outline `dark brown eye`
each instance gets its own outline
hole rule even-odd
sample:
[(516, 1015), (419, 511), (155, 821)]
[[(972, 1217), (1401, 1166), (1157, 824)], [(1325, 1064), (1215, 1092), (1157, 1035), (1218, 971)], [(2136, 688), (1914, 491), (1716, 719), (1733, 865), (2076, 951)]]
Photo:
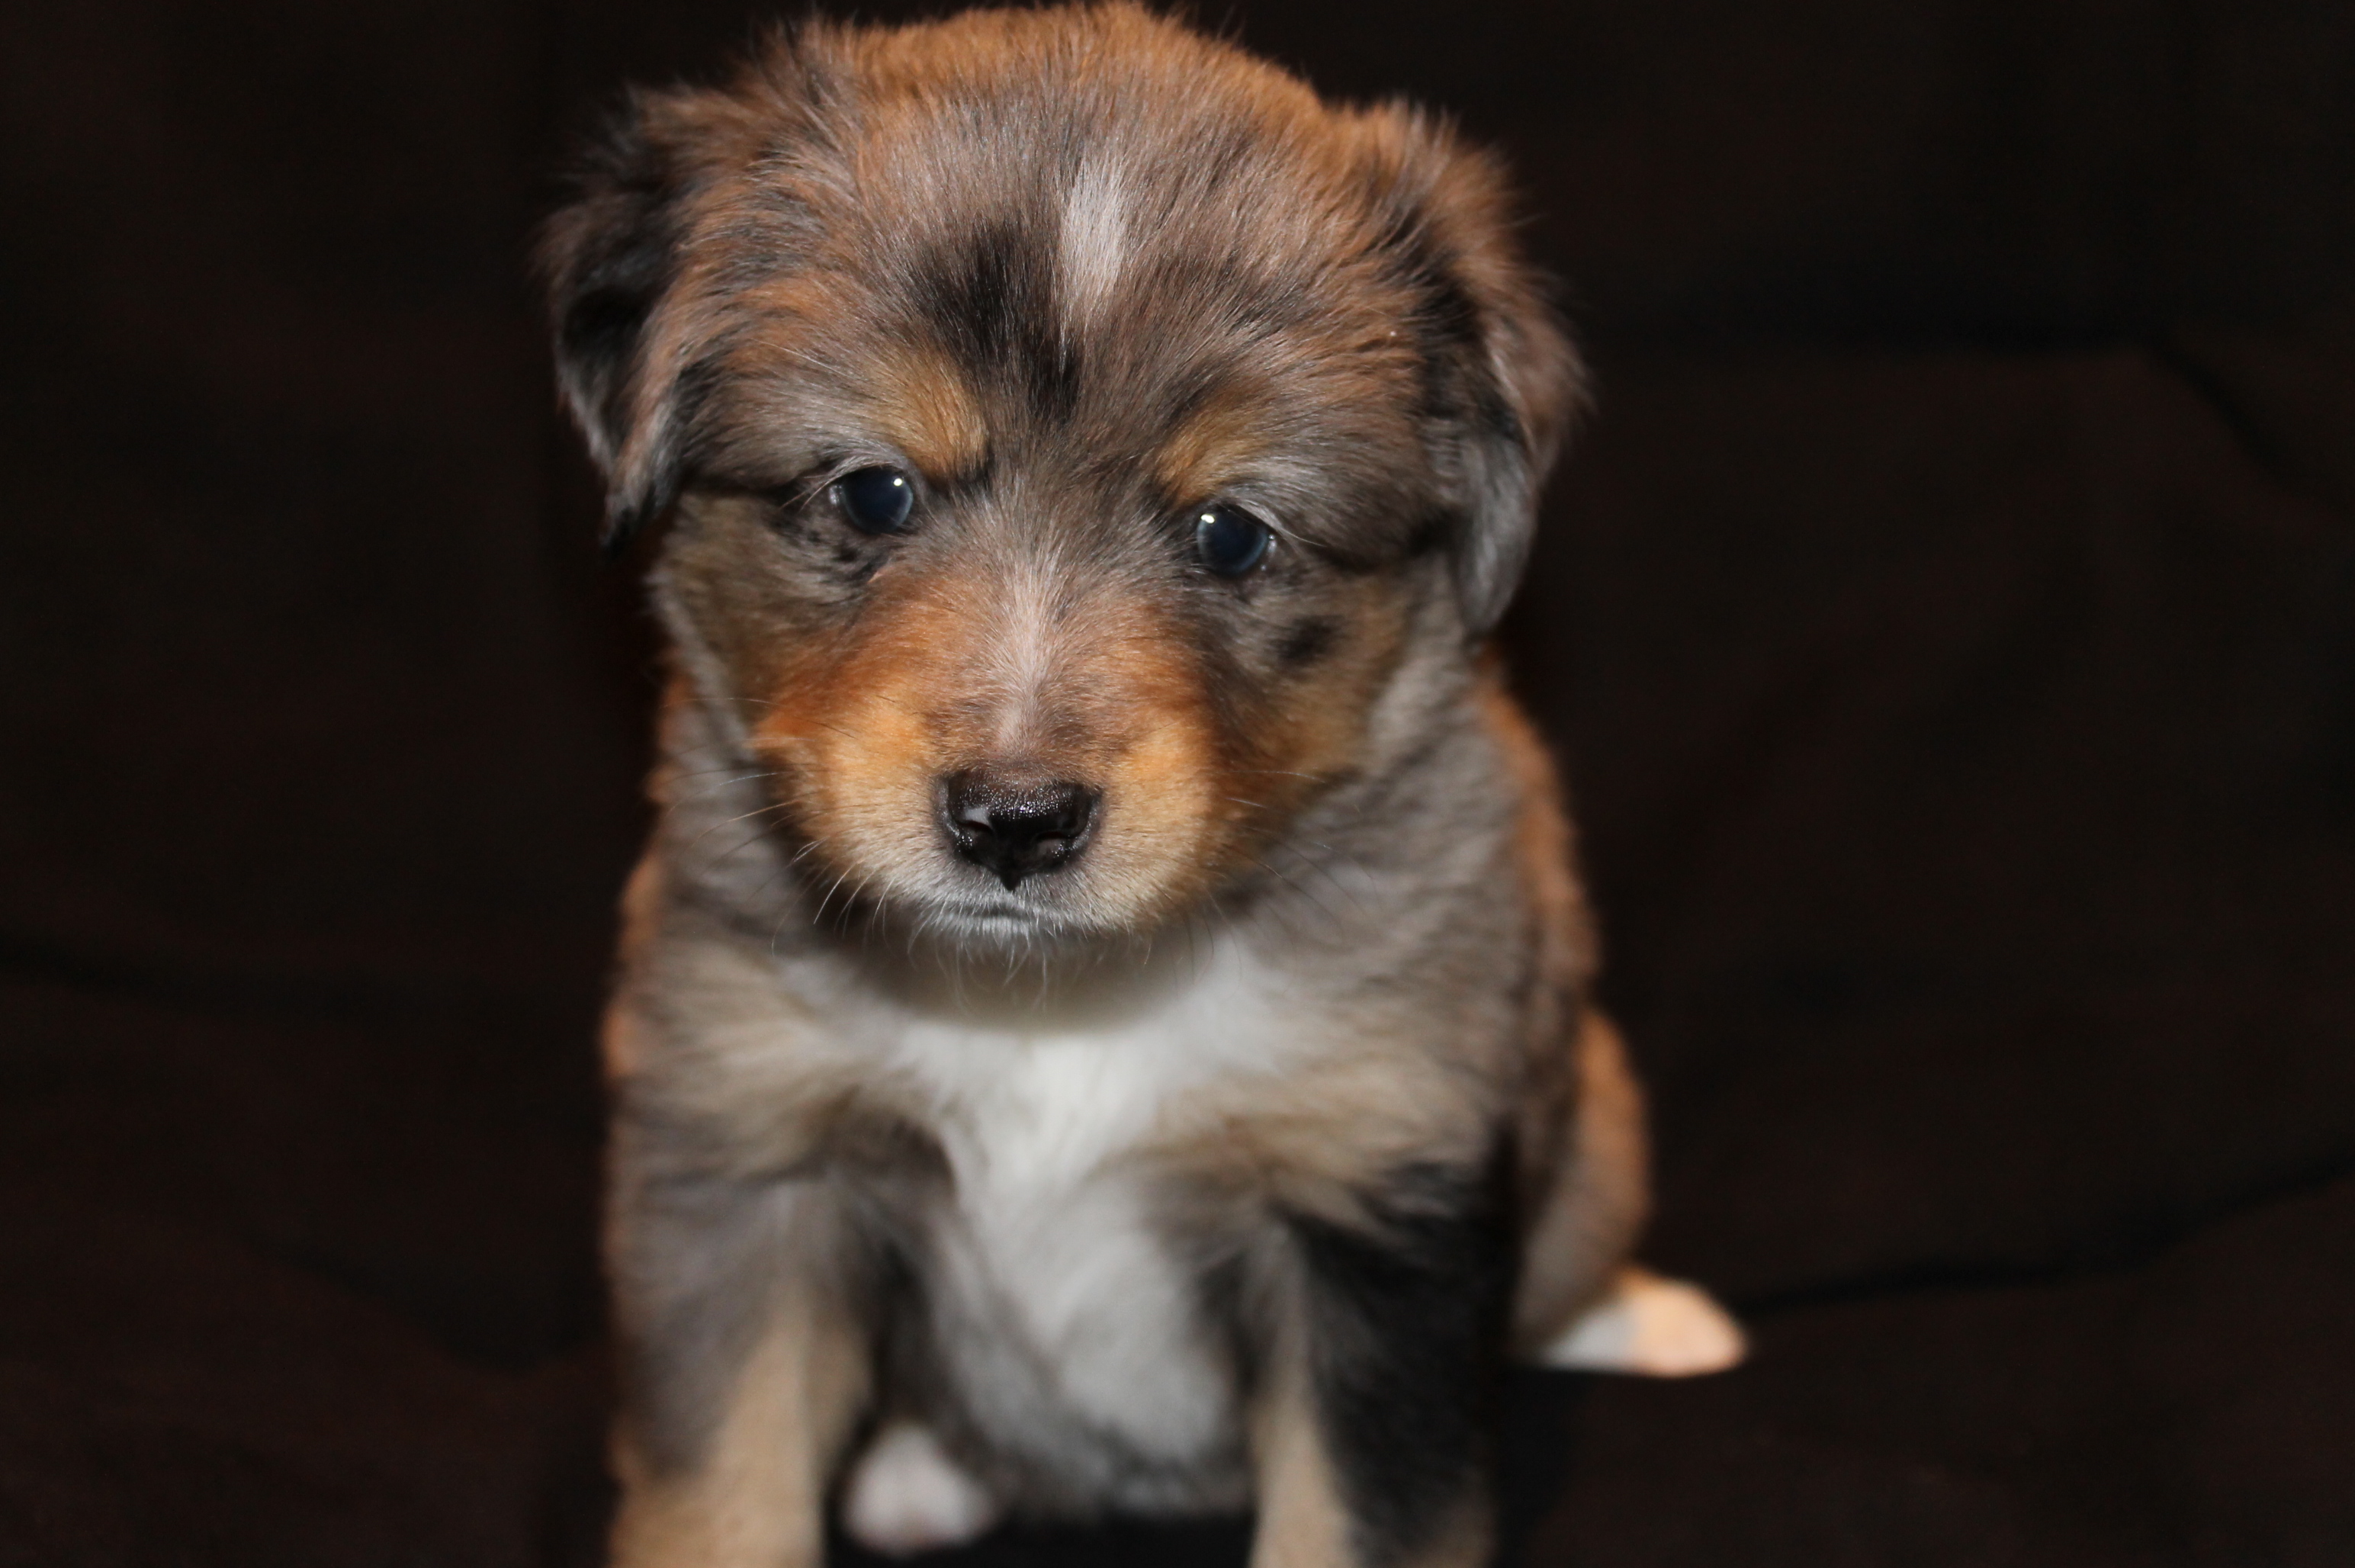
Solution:
[(836, 481), (832, 487), (835, 501), (846, 517), (863, 533), (877, 535), (900, 532), (906, 525), (914, 501), (912, 484), (904, 473), (888, 466), (872, 466), (855, 471)]
[(1239, 577), (1259, 566), (1265, 560), (1273, 539), (1271, 528), (1257, 517), (1232, 506), (1218, 505), (1203, 508), (1195, 519), (1195, 550), (1205, 568), (1221, 576)]

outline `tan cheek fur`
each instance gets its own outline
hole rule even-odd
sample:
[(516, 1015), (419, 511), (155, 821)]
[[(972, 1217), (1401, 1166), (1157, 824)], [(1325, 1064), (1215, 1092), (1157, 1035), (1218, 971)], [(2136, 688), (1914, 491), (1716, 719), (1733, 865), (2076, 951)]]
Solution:
[[(1217, 701), (1202, 634), (1133, 591), (1088, 596), (1049, 626), (1007, 627), (1003, 610), (963, 578), (927, 577), (888, 563), (870, 582), (868, 601), (847, 624), (771, 601), (759, 586), (773, 547), (764, 525), (739, 502), (708, 506), (673, 578), (688, 613), (742, 698), (756, 755), (780, 773), (775, 793), (807, 847), (809, 870), (841, 880), (847, 891), (911, 892), (951, 864), (936, 810), (941, 779), (964, 767), (1014, 763), (1102, 789), (1106, 805), (1096, 839), (1074, 870), (1095, 919), (1141, 929), (1188, 908), (1232, 875), (1254, 871), (1260, 855), (1316, 794), (1358, 764), (1371, 708), (1395, 667), (1411, 628), (1402, 588), (1387, 573), (1340, 579), (1317, 596), (1335, 639), (1324, 656), (1295, 674), (1247, 677)], [(1001, 669), (1009, 641), (1038, 638), (1029, 688)], [(1036, 710), (1009, 739), (1008, 711)]]
[[(981, 601), (949, 585), (896, 580), (887, 568), (848, 638), (772, 649), (754, 745), (789, 776), (788, 794), (817, 858), (848, 877), (914, 874), (937, 862), (945, 838), (934, 818), (939, 780), (964, 767), (1015, 763), (1103, 790), (1105, 819), (1083, 865), (1088, 878), (1130, 918), (1148, 918), (1198, 895), (1232, 812), (1222, 747), (1198, 663), (1177, 629), (1147, 605), (1105, 605), (1059, 632), (1041, 657), (1049, 672), (1037, 691), (1007, 688), (991, 660), (1004, 630)], [(1007, 748), (1007, 714), (1031, 706), (1052, 716)]]
[[(907, 845), (931, 832), (933, 782), (943, 770), (935, 726), (927, 722), (927, 711), (957, 685), (955, 653), (964, 635), (953, 604), (942, 596), (900, 593), (870, 606), (851, 636), (771, 649), (764, 708), (751, 737), (759, 755), (783, 768), (800, 825), (822, 859), (847, 873), (905, 861)], [(889, 592), (889, 573), (879, 578), (878, 588)]]
[(1314, 795), (1360, 764), (1372, 709), (1402, 656), (1408, 634), (1408, 608), (1395, 582), (1384, 576), (1354, 579), (1338, 588), (1321, 608), (1333, 625), (1333, 643), (1323, 657), (1304, 672), (1266, 685), (1242, 717), (1243, 735), (1230, 794), (1253, 804), (1248, 820), (1254, 837), (1275, 838)]
[[(1392, 582), (1373, 576), (1348, 582), (1331, 609), (1337, 628), (1333, 650), (1304, 674), (1250, 693), (1222, 714), (1209, 694), (1209, 673), (1188, 632), (1151, 603), (1101, 603), (1057, 631), (1042, 658), (1048, 673), (1035, 693), (999, 688), (989, 660), (1004, 631), (976, 597), (946, 584), (898, 581), (887, 567), (850, 635), (831, 636), (792, 625), (741, 628), (737, 661), (756, 701), (755, 749), (787, 775), (786, 797), (817, 861), (851, 879), (921, 875), (944, 850), (935, 815), (937, 781), (962, 768), (1012, 762), (1103, 790), (1105, 816), (1082, 868), (1120, 917), (1136, 923), (1173, 914), (1253, 858), (1326, 784), (1349, 770), (1362, 748), (1369, 710), (1395, 666), (1407, 632), (1405, 608)], [(1007, 709), (1032, 702), (1052, 717), (1009, 756), (999, 731)]]

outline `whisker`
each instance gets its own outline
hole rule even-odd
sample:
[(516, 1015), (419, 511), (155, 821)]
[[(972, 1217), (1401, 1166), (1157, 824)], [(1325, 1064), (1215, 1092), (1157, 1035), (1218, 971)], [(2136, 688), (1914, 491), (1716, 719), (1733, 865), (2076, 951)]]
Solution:
[[(783, 860), (751, 890), (750, 897), (756, 899), (781, 877), (785, 875), (823, 841), (815, 839), (805, 845), (791, 857)], [(772, 951), (774, 952), (774, 939), (773, 935)]]
[(688, 699), (701, 706), (718, 706), (728, 703), (751, 704), (765, 707), (777, 706), (773, 699), (733, 694), (712, 696), (697, 692), (691, 694)]
[[(837, 931), (847, 931), (847, 923), (874, 877), (872, 871), (862, 877), (845, 901)], [(868, 934), (871, 933), (872, 923), (870, 920), (862, 929), (861, 948), (865, 950)]]
[(850, 869), (846, 868), (836, 879), (827, 891), (815, 912), (812, 914), (812, 924), (821, 923), (835, 894), (850, 875)]
[(1255, 856), (1248, 857), (1253, 864), (1279, 880), (1322, 913), (1332, 926), (1332, 934), (1337, 940), (1344, 934), (1345, 927), (1331, 909), (1309, 891), (1275, 867)]
[[(672, 770), (670, 776), (682, 781), (705, 779), (716, 773), (725, 773), (742, 765), (741, 760), (713, 767), (687, 770)], [(773, 770), (769, 773), (758, 773), (744, 776), (749, 777), (771, 776), (771, 773), (780, 770)]]
[[(693, 840), (680, 851), (682, 859), (695, 849), (706, 838), (721, 828), (749, 818), (773, 812), (780, 812), (788, 808), (783, 804), (773, 804), (753, 809), (721, 822), (713, 824), (705, 829)], [(747, 840), (748, 845), (752, 840)]]
[(764, 827), (739, 842), (723, 853), (708, 860), (703, 869), (709, 871), (717, 869), (720, 864), (755, 844), (770, 837)]
[[(820, 838), (813, 838), (778, 866), (755, 891), (763, 891), (769, 884), (779, 877), (789, 873), (826, 841)], [(776, 955), (783, 932), (793, 912), (790, 902), (785, 912), (781, 914), (773, 929), (769, 947), (772, 957)]]
[[(1189, 936), (1189, 958), (1192, 964), (1192, 980), (1199, 985), (1215, 959), (1218, 949), (1217, 933), (1211, 929), (1207, 917), (1198, 911), (1189, 912), (1188, 928), (1190, 933), (1199, 933), (1199, 939), (1198, 943)], [(1205, 893), (1205, 901), (1222, 924), (1229, 919), (1215, 893)]]
[[(1353, 910), (1362, 918), (1367, 914), (1366, 907), (1350, 888), (1339, 880), (1324, 862), (1306, 855), (1293, 846), (1284, 846), (1284, 850), (1293, 855), (1300, 864), (1320, 876), (1348, 901)], [(1316, 843), (1316, 848), (1325, 849), (1327, 854), (1337, 854), (1327, 846)]]

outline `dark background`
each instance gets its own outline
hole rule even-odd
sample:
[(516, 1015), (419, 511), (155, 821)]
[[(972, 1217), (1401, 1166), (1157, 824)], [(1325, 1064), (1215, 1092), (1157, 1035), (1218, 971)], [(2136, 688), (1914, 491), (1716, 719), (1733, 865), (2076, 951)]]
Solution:
[[(1237, 13), (1241, 36), (1342, 93), (1415, 92), (1511, 154), (1601, 379), (1601, 411), (1551, 496), (1549, 537), (1509, 634), (1522, 684), (1570, 766), (1610, 949), (1609, 995), (1656, 1089), (1663, 1204), (1653, 1255), (1721, 1289), (1756, 1329), (1748, 1369), (1689, 1385), (1527, 1375), (1512, 1390), (1509, 1519), (1529, 1563), (1595, 1565), (2347, 1564), (2355, 1551), (2355, 6), (2294, 0), (1623, 0), (1451, 8), (1266, 0)], [(13, 8), (0, 56), (0, 1563), (385, 1565), (582, 1563), (596, 1552), (603, 1372), (592, 1238), (599, 1113), (591, 1045), (616, 888), (633, 850), (652, 669), (633, 578), (595, 561), (593, 485), (555, 410), (525, 258), (566, 143), (621, 82), (708, 71), (749, 31), (742, 0), (82, 1)], [(1218, 1563), (1240, 1537), (1221, 1531), (996, 1541), (991, 1563)]]

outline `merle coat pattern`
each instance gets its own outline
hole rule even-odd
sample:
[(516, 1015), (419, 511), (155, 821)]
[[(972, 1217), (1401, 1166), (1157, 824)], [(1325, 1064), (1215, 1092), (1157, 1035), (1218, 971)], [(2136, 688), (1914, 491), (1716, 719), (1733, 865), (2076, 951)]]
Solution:
[(633, 883), (606, 1051), (615, 1105), (608, 1249), (624, 1355), (617, 1563), (811, 1565), (832, 1498), (867, 1540), (898, 1550), (969, 1535), (998, 1516), (1258, 1508), (1260, 1568), (1473, 1564), (1487, 1549), (1487, 1403), (1500, 1357), (1555, 1345), (1620, 1276), (1645, 1205), (1640, 1109), (1609, 1026), (1583, 1004), (1593, 958), (1551, 770), (1481, 649), (1518, 575), (1539, 485), (1581, 397), (1579, 367), (1515, 247), (1498, 170), (1416, 110), (1330, 106), (1283, 72), (1140, 8), (986, 12), (893, 31), (813, 24), (776, 37), (726, 86), (636, 97), (550, 226), (546, 251), (563, 390), (608, 481), (613, 539), (664, 523), (653, 592), (673, 647), (653, 843)]

